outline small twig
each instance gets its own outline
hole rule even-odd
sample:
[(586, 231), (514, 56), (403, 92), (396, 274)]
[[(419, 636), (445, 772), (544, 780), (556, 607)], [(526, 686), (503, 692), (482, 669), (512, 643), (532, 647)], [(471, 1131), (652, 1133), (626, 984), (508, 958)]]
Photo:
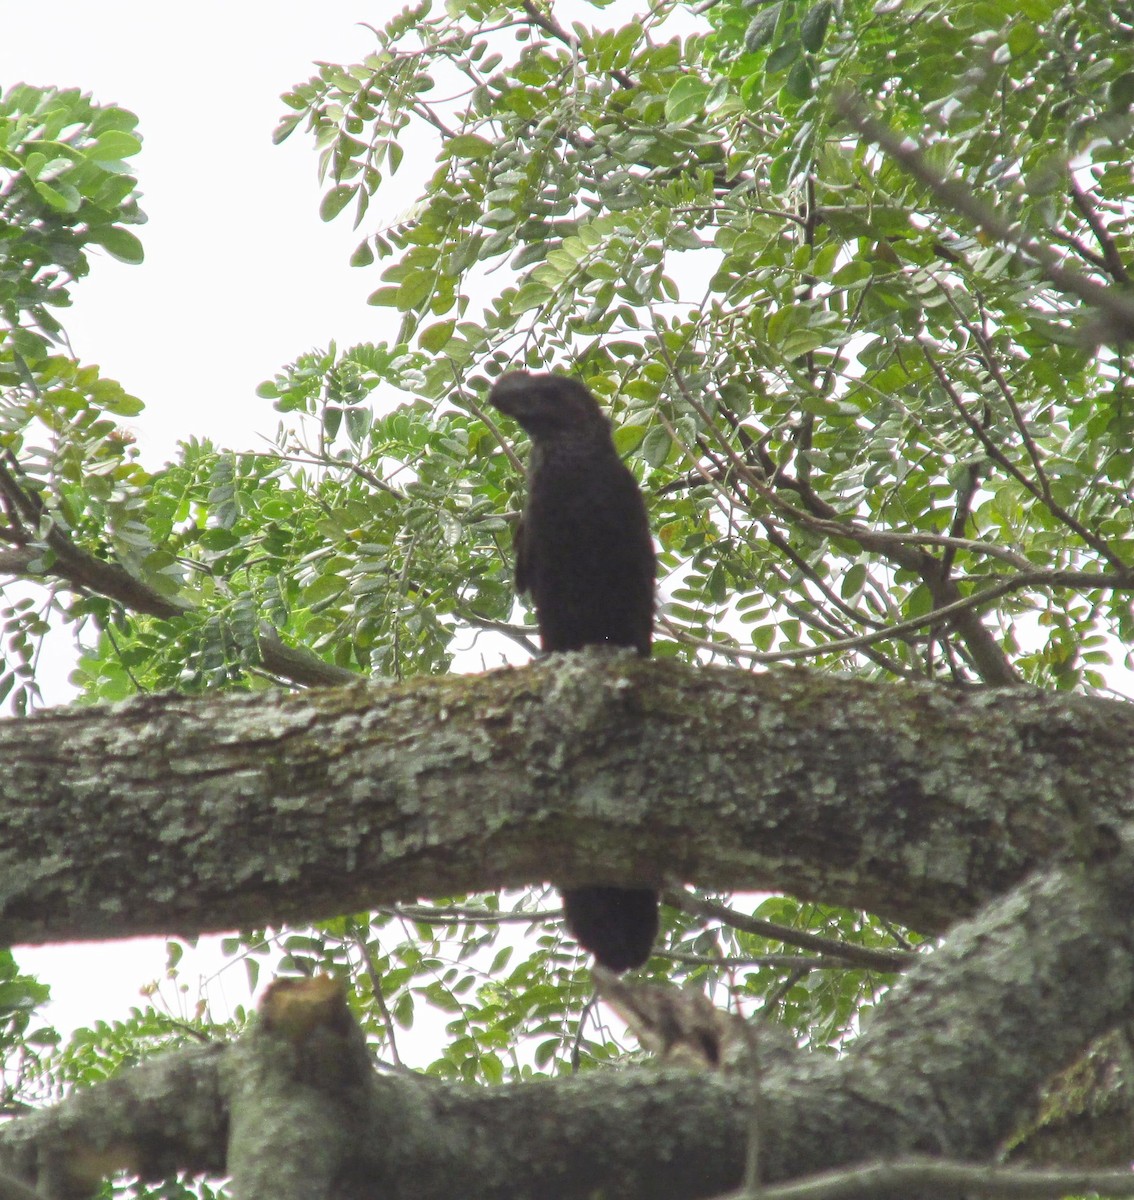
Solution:
[(763, 1076), (764, 1064), (760, 1042), (763, 1031), (757, 1021), (748, 1021), (743, 1023), (746, 1046), (746, 1065), (749, 1077), (749, 1100), (750, 1108), (747, 1130), (744, 1185), (746, 1193), (752, 1198), (761, 1194), (760, 1155), (761, 1147), (761, 1133), (767, 1108), (763, 1086)]
[[(818, 500), (804, 481), (781, 478), (778, 482), (799, 494), (811, 511), (787, 503), (761, 479), (754, 478), (750, 468), (725, 441), (723, 445), (731, 465), (758, 494), (768, 502), (785, 523), (798, 523), (815, 532), (857, 542), (865, 548), (886, 553), (887, 546), (899, 549), (914, 545), (927, 545), (935, 547), (952, 547), (1004, 560), (1022, 570), (1031, 568), (1029, 560), (1008, 548), (981, 540), (954, 538), (929, 533), (880, 531), (865, 528), (857, 523), (842, 520), (834, 509)], [(674, 366), (674, 376), (683, 397), (712, 428), (712, 419), (703, 406), (685, 387)], [(673, 431), (670, 436), (693, 458), (690, 451)], [(720, 487), (707, 471), (701, 476), (710, 484)], [(668, 431), (673, 428), (661, 417)]]
[(1130, 274), (1109, 232), (1103, 224), (1088, 196), (1080, 187), (1072, 174), (1070, 178), (1070, 192), (1073, 205), (1087, 223), (1098, 242), (1101, 252), (1102, 264), (1118, 284), (1129, 284), (1131, 280)]
[(244, 451), (251, 457), (269, 459), (301, 465), (317, 466), (327, 468), (345, 468), (357, 477), (376, 489), (384, 492), (401, 501), (406, 499), (405, 495), (367, 468), (351, 460), (336, 458), (327, 454), (313, 454), (306, 456), (276, 450), (270, 454), (254, 451)]
[[(907, 1159), (885, 1160), (843, 1170), (820, 1173), (780, 1185), (760, 1189), (759, 1200), (843, 1200), (884, 1195), (951, 1196), (958, 1195), (1016, 1198), (1023, 1200), (1055, 1200), (1061, 1196), (1094, 1194), (1114, 1198), (1134, 1196), (1134, 1175), (1129, 1170), (1112, 1172), (1024, 1170), (913, 1157)], [(749, 1200), (754, 1194), (746, 1189), (719, 1197), (715, 1200)]]
[(783, 954), (776, 954), (756, 956), (723, 956), (717, 957), (680, 952), (655, 950), (652, 956), (688, 965), (724, 968), (747, 967), (765, 967), (775, 969), (787, 969), (795, 971), (860, 969), (849, 965), (845, 959), (826, 956), (810, 956)]
[[(1004, 469), (1032, 496), (1043, 504), (1058, 519), (1117, 570), (1126, 571), (1127, 566), (1105, 541), (1097, 537), (1071, 514), (1054, 500), (1044, 487), (1028, 478), (1004, 453), (989, 435), (983, 424), (972, 415), (928, 345), (922, 342), (921, 347), (924, 356), (942, 388), (961, 417), (981, 443), (989, 457)], [(1022, 423), (1022, 415), (1014, 413), (1018, 423)]]
[[(532, 23), (576, 53), (580, 51), (579, 41), (572, 34), (556, 21), (552, 15), (541, 13), (533, 0), (523, 0), (522, 6)], [(635, 84), (632, 78), (620, 69), (612, 69), (611, 74), (624, 89), (633, 89)]]
[(759, 1010), (760, 1015), (767, 1019), (773, 1019), (779, 1005), (796, 985), (810, 973), (803, 969), (797, 969), (787, 976), (765, 996), (764, 1001)]
[[(966, 330), (976, 343), (989, 375), (1006, 403), (1032, 466), (1041, 495), (1050, 509), (1054, 503), (1047, 476), (1039, 450), (1029, 431), (1025, 420), (1010, 386), (1005, 378), (991, 343), (984, 329), (979, 325), (967, 319), (950, 296), (950, 304)], [(981, 303), (980, 308), (982, 320), (986, 320), (987, 316)]]
[(398, 1050), (393, 1019), (382, 990), (382, 979), (376, 968), (372, 954), (364, 936), (356, 923), (351, 921), (352, 938), (361, 956), (364, 969), (371, 984), (372, 993), (386, 1029), (387, 1040), (391, 1056), (395, 1065), (399, 1067), (403, 1066)]
[(132, 671), (119, 645), (114, 633), (113, 625), (108, 623), (105, 628), (105, 632), (119, 664), (139, 694), (143, 694), (147, 691), (141, 684)]
[(949, 533), (949, 545), (945, 547), (941, 560), (941, 572), (943, 578), (948, 576), (951, 572), (957, 549), (965, 540), (963, 535), (971, 513), (972, 502), (979, 489), (981, 473), (975, 465), (971, 464), (965, 469), (965, 478), (958, 490), (956, 505)]
[(829, 642), (818, 646), (778, 651), (754, 651), (697, 638), (662, 618), (660, 624), (677, 638), (691, 645), (759, 664), (808, 659), (831, 653), (853, 650), (901, 636), (981, 608), (1013, 592), (1032, 587), (1104, 588), (1118, 590), (1134, 590), (1134, 571), (1126, 570), (1114, 575), (1104, 575), (1090, 572), (1052, 571), (1021, 572), (1013, 577), (996, 581), (991, 576), (989, 585), (970, 595), (924, 614), (870, 633)]
[[(797, 521), (808, 527), (839, 537), (850, 537), (866, 549), (875, 549), (900, 566), (915, 571), (929, 587), (935, 604), (942, 607), (963, 601), (955, 584), (941, 578), (940, 564), (933, 556), (906, 543), (902, 534), (880, 533), (845, 524), (838, 511), (816, 494), (802, 468), (807, 463), (806, 455), (800, 460), (801, 472), (793, 487), (807, 508), (802, 510), (784, 502), (777, 489), (756, 478), (726, 442), (730, 459), (746, 481), (786, 522)], [(1019, 686), (1022, 681), (1014, 666), (973, 612), (962, 608), (957, 610), (956, 632), (966, 645), (983, 682), (999, 686)], [(712, 424), (700, 403), (690, 394), (668, 354), (667, 361), (685, 398)], [(659, 417), (676, 444), (690, 452), (660, 412)], [(880, 640), (878, 635), (868, 635), (862, 646)], [(811, 652), (785, 652), (791, 657), (807, 657)], [(802, 437), (808, 438), (810, 425), (802, 426)], [(786, 480), (776, 479), (779, 487), (788, 487)], [(752, 661), (776, 661), (771, 659), (753, 657)], [(734, 527), (731, 514), (726, 511), (730, 527)]]
[(540, 923), (558, 920), (563, 916), (562, 909), (553, 909), (527, 913), (494, 913), (479, 909), (459, 906), (440, 908), (418, 905), (399, 905), (379, 910), (424, 923), (454, 924), (469, 923), (473, 924)]
[(486, 631), (498, 633), (507, 637), (535, 657), (540, 653), (539, 649), (530, 637), (538, 632), (535, 626), (516, 625), (481, 616), (474, 611), (458, 604), (454, 606), (454, 614), (468, 624)]
[(891, 973), (905, 970), (916, 957), (915, 952), (873, 949), (847, 944), (825, 937), (743, 914), (716, 902), (703, 900), (686, 891), (670, 891), (663, 892), (663, 902), (686, 912), (716, 920), (742, 931), (830, 956), (854, 967)]
[(596, 991), (589, 999), (581, 1012), (572, 1044), (570, 1059), (572, 1073), (577, 1074), (581, 1064), (581, 1045), (587, 1017), (597, 1010), (599, 996)]
[(526, 477), (527, 472), (523, 463), (512, 447), (511, 442), (502, 432), (490, 415), (484, 410), (470, 394), (462, 393), (459, 397), (459, 402), (473, 412), (474, 415), (484, 423), (500, 445), (509, 461), (520, 475)]

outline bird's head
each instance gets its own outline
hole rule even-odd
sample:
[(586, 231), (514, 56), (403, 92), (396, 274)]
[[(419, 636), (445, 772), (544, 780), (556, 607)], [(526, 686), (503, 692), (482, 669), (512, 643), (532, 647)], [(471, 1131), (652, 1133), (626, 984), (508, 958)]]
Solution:
[(595, 399), (581, 383), (569, 377), (553, 374), (533, 374), (523, 371), (515, 371), (502, 376), (492, 388), (488, 399), (497, 409), (516, 420), (535, 442), (545, 442), (567, 437), (592, 436), (609, 437), (610, 425)]

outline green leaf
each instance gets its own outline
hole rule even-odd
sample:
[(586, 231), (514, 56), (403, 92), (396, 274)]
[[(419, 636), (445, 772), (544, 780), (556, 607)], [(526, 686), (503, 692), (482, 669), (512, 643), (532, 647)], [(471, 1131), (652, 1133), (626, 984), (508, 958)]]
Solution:
[(677, 80), (668, 93), (665, 105), (666, 120), (677, 123), (682, 123), (703, 114), (706, 100), (712, 86), (697, 76), (688, 75)]
[(7, 337), (16, 353), (29, 364), (33, 365), (51, 353), (51, 346), (46, 338), (32, 330), (21, 328), (16, 328), (8, 332)]
[(24, 165), (24, 170), (28, 178), (33, 181), (37, 180), (47, 164), (48, 160), (46, 155), (38, 151), (33, 151), (27, 155)]
[(466, 158), (476, 161), (491, 158), (495, 151), (495, 146), (491, 141), (477, 134), (459, 134), (447, 139), (443, 144), (442, 157), (457, 157)]
[(337, 436), (343, 416), (343, 409), (340, 405), (326, 404), (322, 411), (322, 420), (323, 434), (328, 442), (333, 442)]
[(1116, 111), (1125, 111), (1134, 106), (1134, 71), (1129, 71), (1113, 79), (1109, 86), (1108, 101), (1111, 108)]
[(646, 435), (647, 431), (646, 426), (623, 424), (616, 427), (613, 432), (613, 439), (617, 450), (620, 456), (625, 457), (633, 453), (640, 446)]
[(104, 400), (103, 404), (104, 410), (117, 416), (129, 418), (140, 415), (146, 409), (143, 401), (116, 388), (113, 395)]
[(90, 241), (100, 245), (113, 257), (123, 262), (133, 265), (140, 265), (144, 260), (144, 249), (139, 239), (127, 230), (117, 226), (105, 225), (92, 228), (88, 235)]
[(801, 47), (799, 41), (791, 40), (780, 45), (769, 54), (766, 67), (767, 73), (771, 75), (777, 74), (787, 69), (799, 58)]
[(371, 411), (368, 407), (360, 405), (347, 407), (345, 411), (348, 439), (357, 446), (362, 443), (370, 430), (372, 417)]
[(115, 162), (132, 156), (140, 152), (142, 145), (141, 139), (134, 134), (121, 130), (111, 129), (101, 134), (91, 146), (86, 149), (87, 156), (100, 163)]
[(58, 180), (53, 184), (48, 184), (38, 180), (34, 185), (36, 193), (56, 210), (67, 213), (76, 213), (81, 205), (82, 199), (77, 189)]
[(785, 85), (785, 91), (796, 100), (806, 100), (811, 93), (812, 87), (812, 73), (807, 61), (801, 58), (795, 62), (789, 71)]
[(412, 275), (401, 284), (397, 290), (397, 307), (402, 311), (408, 311), (418, 308), (432, 293), (434, 285), (434, 279), (427, 273), (423, 271)]
[(783, 7), (783, 3), (775, 3), (762, 8), (750, 22), (744, 37), (745, 47), (750, 53), (754, 53), (771, 43), (776, 31)]
[(351, 256), (349, 262), (352, 267), (362, 267), (370, 265), (375, 261), (375, 253), (368, 238), (360, 243)]
[(324, 195), (319, 210), (320, 218), (327, 223), (336, 217), (357, 193), (359, 188), (358, 184), (341, 184), (334, 187)]
[(437, 353), (451, 340), (456, 327), (456, 319), (451, 319), (438, 322), (424, 329), (419, 335), (419, 342), (424, 349), (432, 353)]
[(640, 448), (640, 456), (653, 468), (659, 467), (665, 462), (673, 448), (673, 443), (668, 431), (659, 426), (649, 430), (642, 441)]
[(804, 16), (800, 24), (800, 41), (806, 51), (816, 53), (821, 50), (826, 34), (833, 10), (832, 0), (820, 0)]
[(367, 297), (367, 304), (377, 306), (394, 307), (398, 306), (399, 289), (395, 287), (384, 287), (376, 290)]
[(204, 530), (198, 537), (199, 544), (205, 549), (211, 552), (221, 552), (229, 550), (240, 544), (240, 538), (230, 530), (221, 528)]

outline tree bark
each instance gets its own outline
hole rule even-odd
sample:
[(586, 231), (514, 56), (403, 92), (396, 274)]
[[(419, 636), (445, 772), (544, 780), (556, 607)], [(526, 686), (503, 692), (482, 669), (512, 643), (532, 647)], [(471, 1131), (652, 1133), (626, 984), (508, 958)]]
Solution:
[(993, 691), (872, 683), (787, 669), (761, 674), (684, 665), (595, 650), (477, 676), (416, 679), (400, 685), (191, 698), (158, 694), (103, 708), (71, 708), (0, 723), (0, 939), (12, 943), (210, 931), (309, 920), (413, 898), (534, 883), (670, 886), (685, 881), (720, 889), (783, 889), (805, 899), (860, 907), (932, 934), (1002, 893), (1038, 865), (1087, 852), (1098, 838), (1130, 821), (1134, 807), (1134, 707), (1117, 702), (1012, 689)]
[[(737, 1188), (744, 1172), (754, 1090), (749, 1075), (632, 1069), (483, 1089), (371, 1072), (361, 1034), (333, 1010), (319, 1022), (262, 1020), (233, 1047), (173, 1053), (72, 1097), (55, 1108), (0, 1127), (0, 1168), (59, 1198), (89, 1194), (93, 1166), (124, 1167), (156, 1180), (172, 1167), (211, 1172), (223, 1161), (242, 1199), (443, 1200), (458, 1191), (465, 1200), (486, 1200), (538, 1196), (551, 1200), (585, 1200), (599, 1192), (626, 1200), (693, 1200)], [(988, 1159), (1027, 1112), (1041, 1083), (1099, 1034), (1134, 1015), (1134, 941), (1127, 918), (1132, 900), (1130, 838), (1098, 847), (1093, 860), (1038, 874), (989, 906), (903, 976), (843, 1057), (806, 1056), (768, 1069), (761, 1079), (760, 1163), (766, 1183), (911, 1152), (962, 1160)]]

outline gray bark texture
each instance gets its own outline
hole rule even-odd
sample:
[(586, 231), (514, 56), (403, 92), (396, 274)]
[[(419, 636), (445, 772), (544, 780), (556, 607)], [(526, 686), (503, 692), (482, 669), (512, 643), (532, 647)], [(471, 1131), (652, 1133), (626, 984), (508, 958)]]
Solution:
[[(58, 1200), (89, 1195), (98, 1172), (116, 1167), (159, 1179), (171, 1169), (215, 1172), (223, 1161), (238, 1197), (289, 1200), (441, 1200), (586, 1199), (601, 1194), (628, 1200), (684, 1200), (723, 1194), (743, 1181), (755, 1087), (747, 1075), (635, 1069), (487, 1089), (454, 1086), (415, 1076), (378, 1076), (371, 1070), (358, 1028), (333, 1021), (284, 1037), (261, 1022), (233, 1046), (173, 1053), (77, 1094), (55, 1108), (0, 1127), (0, 1169)], [(764, 1181), (773, 1182), (869, 1160), (916, 1154), (980, 1161), (993, 1154), (1029, 1108), (1042, 1082), (1079, 1052), (1088, 1039), (1134, 1016), (1134, 943), (1127, 915), (1132, 901), (1129, 852), (1114, 845), (1087, 864), (1040, 873), (992, 904), (904, 975), (844, 1057), (777, 1058), (760, 1079), (760, 1159)]]
[(1134, 811), (1134, 705), (1016, 689), (974, 690), (856, 681), (789, 669), (762, 674), (687, 666), (600, 650), (557, 656), (525, 668), (291, 694), (276, 692), (196, 698), (157, 694), (106, 707), (57, 710), (0, 725), (0, 940), (16, 943), (204, 932), (325, 917), (416, 897), (552, 882), (783, 890), (806, 899), (864, 908), (929, 934), (939, 932), (1052, 859), (1080, 856), (1097, 830), (1124, 825)]
[[(1100, 1036), (1134, 1017), (1133, 872), (1134, 705), (1018, 690), (987, 691), (877, 684), (789, 670), (755, 675), (588, 650), (478, 677), (419, 678), (404, 685), (195, 699), (155, 695), (105, 709), (73, 708), (0, 724), (0, 931), (11, 942), (182, 932), (310, 919), (396, 901), (540, 881), (787, 890), (801, 897), (867, 908), (929, 933), (962, 916), (971, 917), (900, 979), (844, 1056), (772, 1063), (760, 1083), (760, 1164), (768, 1182), (898, 1154), (987, 1160), (1029, 1116), (1042, 1084)], [(752, 1125), (753, 1081), (745, 1075), (634, 1069), (489, 1089), (460, 1089), (409, 1076), (374, 1076), (357, 1037), (334, 1027), (301, 1044), (259, 1026), (233, 1047), (170, 1055), (0, 1129), (0, 1170), (55, 1198), (87, 1195), (100, 1173), (121, 1165), (152, 1179), (180, 1170), (231, 1173), (243, 1197), (489, 1197), (694, 1199), (741, 1186)]]

